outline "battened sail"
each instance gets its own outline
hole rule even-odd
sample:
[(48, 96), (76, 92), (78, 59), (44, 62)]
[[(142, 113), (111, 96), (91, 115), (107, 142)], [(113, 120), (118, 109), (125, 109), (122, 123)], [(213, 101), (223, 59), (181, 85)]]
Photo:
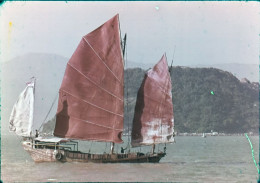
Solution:
[(165, 54), (158, 63), (151, 69), (147, 72), (145, 76), (141, 86), (138, 92), (134, 118), (133, 122), (132, 133), (132, 146), (148, 145), (162, 143), (174, 142), (173, 133), (174, 132), (173, 127), (174, 123), (173, 112), (172, 96), (171, 89), (172, 88), (170, 75), (168, 70), (168, 66)]
[(35, 80), (36, 79), (32, 78), (32, 81), (26, 84), (26, 88), (23, 90), (18, 99), (13, 107), (10, 118), (9, 123), (9, 130), (15, 132), (17, 135), (27, 137), (31, 136), (32, 130), (33, 121), (34, 103), (34, 92)]
[(123, 114), (124, 110), (123, 89), (124, 70), (122, 52), (120, 42), (119, 16), (117, 15), (104, 24), (92, 32), (83, 37), (67, 65), (65, 73), (59, 93), (58, 107), (56, 117), (56, 123), (54, 135), (58, 137), (63, 137), (75, 139), (102, 141), (113, 142), (118, 143), (122, 142), (121, 136), (123, 129)]

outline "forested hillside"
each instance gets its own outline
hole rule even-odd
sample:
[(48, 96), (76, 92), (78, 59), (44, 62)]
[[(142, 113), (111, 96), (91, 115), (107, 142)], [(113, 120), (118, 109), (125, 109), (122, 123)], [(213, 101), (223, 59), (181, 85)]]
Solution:
[[(251, 83), (245, 79), (243, 83), (230, 73), (214, 68), (200, 68), (178, 67), (172, 67), (171, 75), (172, 81), (172, 90), (174, 110), (175, 128), (176, 132), (200, 132), (210, 132), (211, 130), (219, 132), (228, 133), (258, 132), (259, 116), (259, 104), (258, 99), (259, 83)], [(124, 126), (126, 131), (131, 128), (137, 92), (141, 84), (145, 71), (139, 68), (133, 68), (125, 70), (125, 122)], [(54, 128), (50, 123), (44, 126), (44, 131), (48, 130), (48, 126)]]
[[(213, 68), (199, 68), (177, 67), (173, 67), (171, 72), (172, 84), (172, 90), (174, 110), (175, 128), (178, 132), (210, 132), (210, 130), (227, 133), (241, 133), (251, 131), (257, 132), (259, 120), (258, 83), (241, 82), (234, 76), (228, 72)], [(125, 77), (126, 87), (124, 92), (128, 91), (128, 112), (125, 106), (126, 113), (125, 120), (131, 122), (133, 117), (136, 95), (142, 81), (143, 75), (146, 72), (138, 68), (126, 70)]]

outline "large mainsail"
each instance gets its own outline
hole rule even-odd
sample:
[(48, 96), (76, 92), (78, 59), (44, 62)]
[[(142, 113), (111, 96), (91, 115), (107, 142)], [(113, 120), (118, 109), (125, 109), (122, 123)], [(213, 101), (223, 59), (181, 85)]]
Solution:
[(9, 123), (10, 121), (9, 129), (17, 134), (17, 135), (27, 137), (31, 136), (32, 130), (33, 121), (34, 103), (34, 98), (35, 88), (34, 90), (35, 83), (35, 79), (33, 78), (32, 77), (32, 81), (26, 84), (26, 88), (23, 90), (18, 99), (13, 107), (10, 118)]
[(117, 15), (92, 32), (83, 37), (67, 65), (65, 73), (59, 93), (58, 107), (56, 117), (56, 124), (54, 134), (55, 136), (76, 139), (102, 141), (113, 142), (118, 143), (122, 142), (121, 136), (123, 129), (123, 115), (124, 109), (123, 88), (124, 70), (122, 52), (120, 42), (119, 16)]
[(141, 86), (138, 92), (134, 118), (133, 122), (132, 133), (132, 146), (148, 145), (162, 143), (168, 143), (174, 141), (173, 136), (174, 129), (173, 128), (174, 123), (173, 112), (172, 96), (171, 89), (171, 80), (165, 55), (164, 54), (160, 61), (151, 69), (147, 72), (145, 76)]

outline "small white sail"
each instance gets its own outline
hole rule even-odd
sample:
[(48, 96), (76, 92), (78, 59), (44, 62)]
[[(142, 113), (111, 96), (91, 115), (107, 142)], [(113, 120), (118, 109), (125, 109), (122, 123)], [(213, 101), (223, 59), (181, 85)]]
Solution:
[(13, 108), (11, 113), (10, 120), (9, 119), (10, 124), (9, 129), (17, 134), (17, 135), (26, 137), (31, 136), (32, 130), (33, 119), (34, 103), (34, 93), (35, 79), (33, 78), (31, 82), (27, 83), (26, 87), (20, 95)]

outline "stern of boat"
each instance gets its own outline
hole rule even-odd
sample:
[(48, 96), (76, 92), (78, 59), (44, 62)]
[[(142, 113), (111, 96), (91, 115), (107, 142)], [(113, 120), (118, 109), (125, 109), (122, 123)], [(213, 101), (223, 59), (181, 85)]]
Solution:
[(24, 141), (23, 140), (22, 145), (24, 149), (24, 150), (28, 152), (34, 161), (35, 162), (49, 162), (62, 161), (62, 160), (64, 156), (64, 152), (63, 151), (59, 151), (54, 149), (40, 148), (36, 148), (35, 144), (31, 141)]

